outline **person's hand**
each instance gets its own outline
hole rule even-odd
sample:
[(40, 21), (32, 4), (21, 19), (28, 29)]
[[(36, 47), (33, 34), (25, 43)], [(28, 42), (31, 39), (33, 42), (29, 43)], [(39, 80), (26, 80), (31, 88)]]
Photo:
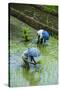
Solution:
[(34, 61), (34, 65), (36, 65), (37, 64), (35, 60)]

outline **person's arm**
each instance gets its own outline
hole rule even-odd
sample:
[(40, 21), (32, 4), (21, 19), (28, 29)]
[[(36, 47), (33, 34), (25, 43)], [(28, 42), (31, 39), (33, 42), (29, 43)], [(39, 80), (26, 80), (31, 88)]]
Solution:
[(35, 59), (34, 61), (33, 59), (34, 63), (35, 65), (36, 63)]
[(36, 64), (36, 61), (35, 61), (33, 56), (31, 56), (31, 61), (34, 61), (34, 64)]

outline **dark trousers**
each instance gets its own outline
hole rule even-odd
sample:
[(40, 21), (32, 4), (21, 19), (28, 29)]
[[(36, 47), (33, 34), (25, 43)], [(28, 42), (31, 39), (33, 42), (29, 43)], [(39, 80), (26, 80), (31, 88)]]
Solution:
[(43, 42), (43, 38), (40, 39), (40, 44), (44, 43)]
[(40, 44), (38, 43), (42, 44), (43, 42), (43, 38), (40, 39), (40, 36), (38, 34), (38, 39), (37, 44)]

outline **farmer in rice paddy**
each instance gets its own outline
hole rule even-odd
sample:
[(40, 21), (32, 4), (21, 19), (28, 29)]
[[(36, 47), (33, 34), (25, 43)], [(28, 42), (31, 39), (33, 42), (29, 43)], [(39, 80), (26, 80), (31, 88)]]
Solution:
[(29, 63), (35, 65), (36, 65), (36, 61), (35, 61), (34, 57), (36, 57), (40, 56), (40, 51), (36, 48), (29, 48), (23, 52), (22, 58), (24, 62), (25, 66), (27, 66), (28, 69), (29, 67)]
[(49, 33), (46, 31), (42, 29), (41, 28), (38, 32), (37, 30), (38, 39), (37, 43), (44, 44), (46, 44), (49, 39)]

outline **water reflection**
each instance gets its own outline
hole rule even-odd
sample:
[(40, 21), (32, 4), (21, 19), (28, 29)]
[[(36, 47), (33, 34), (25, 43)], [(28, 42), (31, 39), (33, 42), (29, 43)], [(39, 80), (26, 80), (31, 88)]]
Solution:
[(23, 68), (22, 73), (23, 77), (28, 81), (29, 85), (38, 85), (38, 84), (40, 80), (40, 72), (38, 72), (34, 69), (35, 70), (30, 69), (28, 70), (25, 68)]

